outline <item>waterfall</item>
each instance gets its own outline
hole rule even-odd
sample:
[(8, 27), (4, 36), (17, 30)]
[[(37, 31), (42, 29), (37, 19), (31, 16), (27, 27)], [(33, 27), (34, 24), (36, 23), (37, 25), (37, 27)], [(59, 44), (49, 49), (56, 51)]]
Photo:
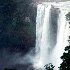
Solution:
[(66, 30), (68, 30), (68, 24), (67, 26), (66, 16), (65, 16), (68, 12), (68, 8), (64, 7), (62, 4), (61, 2), (61, 4), (53, 3), (41, 3), (43, 4), (39, 4), (37, 7), (37, 14), (36, 23), (37, 21), (36, 28), (36, 53), (35, 62), (35, 66), (38, 68), (42, 68), (47, 64), (51, 63), (55, 66), (55, 70), (58, 70), (58, 66), (59, 67), (61, 62), (62, 62), (60, 58), (62, 55), (64, 51), (65, 46), (68, 44), (67, 41), (67, 34)]
[[(65, 39), (65, 36), (66, 32), (65, 31), (67, 27), (65, 26), (67, 26), (66, 21), (66, 16), (65, 16), (67, 12), (67, 11), (60, 8), (60, 11), (58, 20), (58, 24), (57, 37), (57, 42), (52, 52), (52, 61), (51, 62), (56, 66), (55, 69), (56, 70), (57, 70), (57, 69), (60, 65), (61, 61), (62, 62), (60, 58), (63, 54), (65, 46), (67, 46), (66, 42), (67, 44), (67, 41), (63, 39)], [(55, 60), (54, 61), (54, 59), (55, 59)]]

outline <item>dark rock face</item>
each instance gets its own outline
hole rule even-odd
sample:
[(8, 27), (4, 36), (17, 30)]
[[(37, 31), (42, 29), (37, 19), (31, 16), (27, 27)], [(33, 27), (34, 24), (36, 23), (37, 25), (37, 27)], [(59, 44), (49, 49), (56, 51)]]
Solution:
[(18, 53), (19, 54), (18, 56), (17, 54), (17, 59), (21, 57), (22, 56), (24, 57), (25, 54), (29, 52), (29, 51), (35, 47), (36, 30), (35, 27), (36, 29), (36, 7), (34, 7), (31, 5), (32, 1), (30, 0), (14, 0), (16, 1), (12, 0), (1, 0), (0, 3), (0, 53), (3, 53), (1, 54), (0, 55), (0, 70), (2, 70), (4, 66), (5, 67), (6, 65), (13, 64), (16, 62), (13, 63), (12, 60), (12, 58), (14, 62), (14, 59), (16, 56), (13, 56)]
[[(34, 47), (35, 45), (35, 35), (36, 31), (35, 33), (36, 19), (36, 8), (31, 6), (31, 5), (28, 4), (31, 2), (26, 0), (22, 2), (18, 2), (18, 0), (14, 2), (13, 0), (7, 1), (9, 0), (3, 0), (5, 1), (2, 0), (0, 3), (0, 11), (1, 9), (0, 14), (1, 17), (0, 18), (1, 19), (0, 24), (0, 48), (6, 47), (7, 48), (11, 48), (12, 51), (14, 47), (15, 48), (19, 48), (20, 50), (24, 50), (26, 52), (31, 48), (29, 47)], [(27, 22), (26, 19), (25, 21), (26, 17), (28, 17)], [(23, 0), (19, 0), (21, 1)]]

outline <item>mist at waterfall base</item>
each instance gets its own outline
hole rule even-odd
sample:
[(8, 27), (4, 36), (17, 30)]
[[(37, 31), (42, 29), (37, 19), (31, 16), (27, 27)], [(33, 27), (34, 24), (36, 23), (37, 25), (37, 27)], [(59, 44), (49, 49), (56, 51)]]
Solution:
[(36, 53), (35, 62), (34, 64), (35, 68), (39, 69), (40, 68), (43, 70), (44, 70), (44, 66), (47, 64), (51, 63), (55, 66), (54, 70), (58, 70), (58, 68), (60, 65), (60, 64), (62, 61), (60, 58), (63, 54), (65, 46), (69, 45), (68, 44), (67, 40), (68, 38), (68, 24), (66, 20), (66, 15), (69, 11), (70, 6), (68, 2), (54, 3), (56, 2), (51, 3), (51, 2), (46, 3), (48, 2), (46, 2), (39, 4), (37, 7), (37, 14), (36, 23), (37, 21), (36, 28)]

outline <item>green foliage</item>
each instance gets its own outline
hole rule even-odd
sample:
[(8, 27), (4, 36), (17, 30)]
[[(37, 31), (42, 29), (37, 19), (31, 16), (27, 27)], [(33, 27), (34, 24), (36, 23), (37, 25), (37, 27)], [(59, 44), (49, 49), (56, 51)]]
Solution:
[(48, 63), (50, 64), (47, 64), (44, 66), (46, 70), (54, 70), (54, 67), (56, 67), (51, 64), (53, 63)]
[(69, 46), (65, 47), (65, 52), (64, 52), (62, 57), (61, 55), (61, 58), (63, 61), (60, 66), (60, 70), (70, 70), (70, 44)]

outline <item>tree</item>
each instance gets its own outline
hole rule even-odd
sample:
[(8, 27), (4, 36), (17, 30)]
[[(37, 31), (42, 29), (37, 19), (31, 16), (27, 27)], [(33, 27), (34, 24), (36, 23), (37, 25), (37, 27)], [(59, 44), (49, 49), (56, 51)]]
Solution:
[(67, 51), (63, 53), (63, 57), (62, 55), (61, 58), (63, 61), (60, 65), (60, 70), (70, 70), (70, 44), (69, 46), (65, 47), (65, 51)]
[(51, 64), (53, 63), (48, 63), (50, 64), (47, 64), (44, 66), (46, 70), (54, 70), (54, 67), (56, 67)]

